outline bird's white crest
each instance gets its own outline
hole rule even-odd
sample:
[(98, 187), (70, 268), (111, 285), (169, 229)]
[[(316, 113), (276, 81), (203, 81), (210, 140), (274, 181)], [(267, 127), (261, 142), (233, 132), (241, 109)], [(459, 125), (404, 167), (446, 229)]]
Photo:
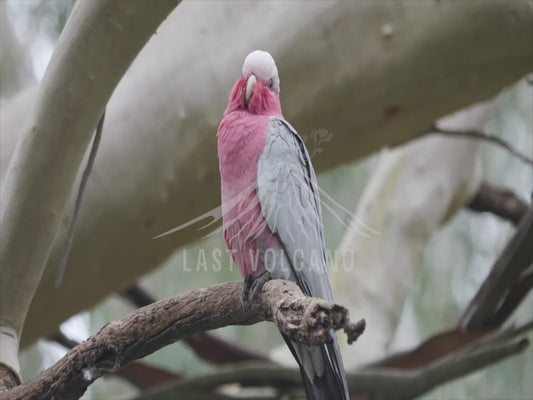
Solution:
[(253, 74), (260, 80), (266, 83), (271, 79), (272, 79), (275, 90), (279, 93), (279, 78), (276, 64), (272, 56), (268, 52), (260, 50), (255, 50), (248, 55), (245, 59), (242, 70), (242, 77), (248, 77)]

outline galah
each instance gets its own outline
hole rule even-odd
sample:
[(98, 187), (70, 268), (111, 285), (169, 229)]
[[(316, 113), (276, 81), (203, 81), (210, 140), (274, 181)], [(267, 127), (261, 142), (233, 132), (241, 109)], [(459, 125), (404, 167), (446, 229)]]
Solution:
[[(280, 82), (275, 61), (268, 52), (255, 50), (246, 57), (242, 70), (242, 77), (235, 85), (218, 131), (218, 151), (221, 179), (222, 207), (225, 242), (244, 279), (242, 299), (243, 305), (255, 298), (266, 281), (272, 278), (286, 279), (297, 283), (304, 294), (334, 302), (332, 286), (327, 265), (319, 194), (316, 176), (304, 143), (296, 131), (283, 117), (280, 100)], [(335, 333), (331, 330), (332, 342), (321, 346), (312, 347), (292, 341), (283, 335), (286, 342), (299, 365), (308, 399), (348, 399), (348, 393), (343, 364)]]

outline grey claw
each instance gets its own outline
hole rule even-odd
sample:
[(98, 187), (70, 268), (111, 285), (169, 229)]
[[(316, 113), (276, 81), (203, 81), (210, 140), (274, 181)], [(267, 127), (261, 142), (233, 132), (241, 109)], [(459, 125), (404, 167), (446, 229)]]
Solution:
[(246, 308), (247, 303), (250, 292), (250, 290), (253, 284), (253, 277), (249, 276), (250, 277), (245, 278), (243, 284), (243, 286), (241, 294), (241, 304), (244, 310), (245, 307)]
[[(264, 284), (271, 279), (271, 275), (267, 270), (264, 273), (257, 277), (250, 276), (244, 279), (242, 292), (241, 295), (241, 304), (244, 309), (249, 306), (251, 301), (252, 303), (256, 302)], [(249, 298), (251, 294), (251, 299)]]
[(262, 288), (267, 281), (271, 280), (271, 276), (269, 272), (265, 270), (265, 272), (254, 280), (251, 286), (251, 288), (252, 302), (256, 302), (260, 293), (261, 293)]

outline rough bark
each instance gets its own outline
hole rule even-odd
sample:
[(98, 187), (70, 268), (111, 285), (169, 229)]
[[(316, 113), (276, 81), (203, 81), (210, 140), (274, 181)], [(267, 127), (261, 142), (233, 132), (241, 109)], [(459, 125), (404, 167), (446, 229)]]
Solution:
[[(302, 134), (309, 135), (314, 128), (325, 128), (334, 135), (330, 142), (321, 144), (324, 151), (313, 160), (319, 171), (361, 157), (386, 145), (401, 143), (424, 131), (439, 117), (479, 100), (491, 97), (499, 90), (529, 72), (533, 65), (533, 50), (530, 45), (533, 23), (533, 10), (525, 2), (333, 2), (195, 2), (185, 4), (164, 23), (120, 84), (109, 105), (104, 137), (90, 182), (64, 283), (58, 290), (52, 287), (64, 243), (69, 215), (64, 213), (62, 230), (57, 237), (25, 329), (25, 344), (53, 332), (61, 321), (101, 300), (110, 293), (124, 289), (134, 283), (140, 275), (156, 267), (177, 248), (203, 235), (192, 227), (172, 236), (152, 242), (151, 237), (216, 207), (219, 199), (218, 171), (215, 146), (215, 133), (232, 84), (238, 77), (243, 58), (253, 48), (270, 50), (277, 60), (282, 82), (282, 100), (286, 116)], [(2, 114), (2, 152), (7, 153), (16, 136), (13, 122), (20, 112), (9, 105)], [(234, 32), (242, 32), (237, 41)]]
[[(168, 384), (182, 379), (182, 376), (162, 369), (145, 364), (140, 361), (134, 361), (122, 367), (120, 370), (116, 371), (115, 375), (120, 377), (128, 381), (133, 385), (141, 389), (147, 389), (159, 385)], [(60, 331), (59, 331), (47, 339), (57, 343), (65, 347), (69, 350), (79, 345), (80, 343), (67, 337)]]
[(254, 304), (243, 308), (241, 302), (242, 282), (231, 282), (193, 291), (160, 301), (144, 307), (121, 319), (107, 324), (95, 335), (73, 349), (53, 366), (28, 382), (0, 395), (0, 399), (20, 400), (34, 398), (78, 399), (91, 383), (105, 373), (116, 371), (129, 362), (147, 355), (169, 344), (196, 333), (229, 325), (247, 325), (266, 320), (273, 321), (283, 333), (293, 340), (300, 341), (309, 345), (322, 344), (331, 341), (330, 330), (347, 328), (351, 326), (347, 316), (347, 310), (340, 306), (317, 299), (304, 296), (298, 286), (289, 281), (273, 280), (266, 283)]
[[(30, 304), (49, 256), (53, 240), (60, 222), (61, 211), (70, 193), (76, 174), (97, 121), (114, 89), (131, 62), (161, 22), (176, 5), (175, 0), (155, 1), (117, 1), (99, 0), (77, 3), (61, 35), (24, 126), (13, 127), (22, 131), (4, 178), (1, 192), (0, 224), (2, 231), (0, 238), (0, 328), (12, 329), (16, 339), (0, 337), (0, 362), (5, 362), (17, 372), (17, 342)], [(4, 336), (6, 329), (0, 329), (0, 336)]]
[[(241, 346), (214, 333), (206, 332), (201, 332), (184, 339), (196, 356), (207, 362), (218, 365), (248, 361), (249, 362), (271, 362), (270, 358), (265, 354)], [(138, 307), (144, 307), (157, 301), (156, 298), (139, 286), (133, 286), (122, 293), (122, 296), (126, 298)]]

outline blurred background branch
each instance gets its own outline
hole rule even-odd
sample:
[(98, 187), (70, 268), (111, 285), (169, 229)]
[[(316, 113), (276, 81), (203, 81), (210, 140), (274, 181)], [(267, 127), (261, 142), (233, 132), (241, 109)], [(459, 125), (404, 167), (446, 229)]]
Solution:
[[(347, 373), (349, 387), (352, 398), (392, 399), (390, 400), (412, 398), (418, 396), (445, 382), (465, 375), (523, 351), (528, 347), (528, 339), (517, 339), (518, 333), (523, 334), (523, 329), (515, 332), (495, 335), (489, 339), (478, 340), (459, 350), (445, 355), (429, 363), (406, 369), (391, 368), (383, 367), (378, 364), (361, 368)], [(278, 399), (283, 396), (302, 396), (301, 380), (296, 369), (270, 365), (247, 364), (223, 367), (214, 373), (198, 376), (177, 382), (158, 389), (154, 389), (136, 397), (135, 400), (160, 400), (184, 396), (208, 396), (219, 392), (226, 393), (229, 398), (237, 398), (230, 396), (231, 391), (222, 389), (227, 385), (237, 384), (241, 387), (261, 387), (270, 388), (271, 395), (250, 395), (245, 398), (262, 399), (267, 398)]]
[(483, 181), (477, 193), (468, 205), (468, 209), (478, 212), (489, 212), (511, 222), (517, 226), (525, 214), (528, 208), (528, 203), (517, 195), (511, 190), (505, 187), (491, 184)]
[(471, 331), (494, 328), (504, 322), (513, 312), (517, 304), (516, 300), (511, 303), (505, 300), (513, 294), (513, 289), (523, 291), (522, 299), (533, 286), (529, 286), (525, 291), (521, 287), (526, 282), (531, 282), (530, 274), (533, 263), (533, 206), (530, 206), (517, 228), (515, 233), (496, 261), (489, 275), (483, 283), (476, 295), (464, 313), (459, 324), (461, 329)]
[(482, 140), (492, 143), (501, 147), (509, 152), (514, 156), (525, 163), (533, 167), (533, 160), (527, 156), (521, 153), (504, 140), (497, 136), (474, 130), (456, 130), (444, 129), (435, 125), (429, 131), (433, 133), (441, 133), (450, 136), (462, 137), (466, 138)]

